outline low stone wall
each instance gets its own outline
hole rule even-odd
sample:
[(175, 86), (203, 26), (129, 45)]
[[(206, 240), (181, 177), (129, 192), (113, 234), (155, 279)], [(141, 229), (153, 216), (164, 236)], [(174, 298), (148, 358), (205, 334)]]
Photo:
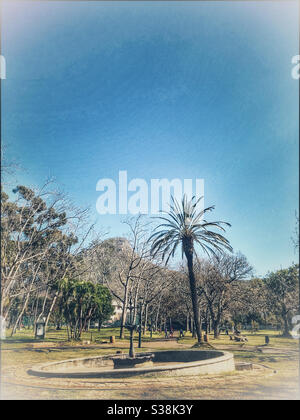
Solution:
[[(27, 372), (32, 375), (44, 377), (78, 378), (107, 377), (118, 377), (141, 376), (151, 377), (158, 376), (178, 376), (197, 375), (229, 372), (235, 370), (233, 355), (228, 352), (213, 350), (173, 350), (171, 351), (155, 351), (151, 352), (155, 355), (154, 362), (154, 366), (125, 369), (113, 369), (113, 363), (111, 359), (115, 354), (85, 358), (65, 360), (60, 362), (54, 362), (36, 366)], [(155, 362), (163, 364), (155, 367)], [(163, 365), (164, 362), (168, 364)], [(106, 369), (101, 370), (102, 367)]]

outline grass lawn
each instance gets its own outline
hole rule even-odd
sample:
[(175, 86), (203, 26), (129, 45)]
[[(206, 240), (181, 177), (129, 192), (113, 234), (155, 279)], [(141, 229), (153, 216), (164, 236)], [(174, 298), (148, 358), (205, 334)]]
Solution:
[[(129, 335), (127, 331), (124, 340), (118, 340), (118, 329), (104, 328), (99, 333), (96, 329), (83, 334), (82, 341), (90, 341), (90, 345), (79, 342), (68, 342), (66, 330), (49, 329), (45, 340), (35, 340), (32, 330), (22, 330), (11, 338), (8, 331), (6, 340), (1, 343), (2, 379), (2, 398), (11, 399), (203, 399), (299, 399), (299, 364), (298, 341), (281, 337), (274, 331), (242, 332), (248, 337), (248, 342), (244, 344), (230, 341), (229, 337), (223, 334), (215, 340), (209, 335), (209, 341), (215, 348), (233, 352), (236, 362), (251, 362), (257, 365), (253, 371), (236, 371), (228, 374), (179, 377), (106, 379), (102, 378), (89, 379), (39, 378), (28, 375), (26, 371), (34, 365), (52, 361), (114, 353), (119, 350), (127, 353), (129, 346)], [(148, 334), (143, 338), (142, 351), (191, 348), (195, 342), (189, 333), (181, 340), (164, 340), (164, 334), (153, 334), (152, 340)], [(264, 346), (264, 336), (269, 334), (270, 340), (269, 346)], [(108, 338), (114, 334), (116, 342), (112, 345)], [(139, 338), (135, 334), (135, 348)]]

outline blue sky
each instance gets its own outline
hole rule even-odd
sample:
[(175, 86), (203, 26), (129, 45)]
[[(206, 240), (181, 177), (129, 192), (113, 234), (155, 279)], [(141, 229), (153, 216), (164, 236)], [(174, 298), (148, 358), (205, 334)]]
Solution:
[(205, 182), (205, 204), (217, 206), (210, 219), (229, 221), (232, 225), (227, 236), (235, 250), (244, 253), (259, 275), (288, 265), (296, 259), (290, 239), (295, 227), (295, 211), (298, 207), (298, 82), (291, 77), (291, 58), (298, 53), (298, 3), (290, 1), (239, 2), (26, 2), (2, 1), (2, 53), (6, 58), (7, 77), (2, 84), (2, 139), (8, 149), (8, 156), (17, 160), (26, 171), (18, 174), (19, 183), (38, 186), (49, 176), (54, 176), (59, 184), (79, 206), (91, 206), (93, 219), (99, 226), (110, 227), (110, 235), (121, 235), (126, 231), (119, 216), (99, 216), (96, 211), (96, 183), (101, 178), (117, 179), (119, 170), (127, 170), (129, 179), (141, 177), (148, 181), (152, 178), (203, 178)]

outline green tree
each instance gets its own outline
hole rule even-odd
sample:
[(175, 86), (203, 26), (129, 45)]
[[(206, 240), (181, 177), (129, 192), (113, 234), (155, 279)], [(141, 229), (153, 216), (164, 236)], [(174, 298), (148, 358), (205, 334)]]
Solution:
[(30, 296), (35, 287), (41, 287), (41, 267), (56, 254), (57, 256), (62, 246), (71, 246), (78, 240), (73, 236), (64, 233), (67, 220), (66, 212), (58, 204), (60, 199), (51, 194), (44, 192), (36, 193), (32, 190), (24, 186), (18, 186), (14, 191), (18, 197), (13, 203), (9, 200), (8, 195), (2, 191), (1, 196), (1, 280), (1, 315), (6, 317), (14, 298), (21, 294), (25, 296), (24, 303), (19, 315), (21, 318)]
[(61, 298), (60, 303), (62, 311), (68, 327), (68, 335), (69, 339), (80, 340), (82, 332), (87, 327), (87, 323), (93, 319), (101, 320), (101, 322), (108, 320), (114, 311), (111, 302), (111, 296), (107, 288), (99, 284), (95, 284), (91, 282), (82, 281), (77, 279), (69, 279), (65, 278), (60, 282)]
[(290, 337), (291, 321), (292, 315), (297, 312), (298, 302), (299, 274), (299, 265), (296, 264), (286, 269), (283, 269), (270, 273), (264, 280), (268, 293), (268, 299), (270, 308), (274, 314), (278, 316), (281, 320), (283, 325), (283, 336)]
[(209, 229), (214, 228), (225, 231), (222, 225), (230, 226), (229, 223), (220, 221), (208, 222), (203, 218), (205, 214), (213, 210), (215, 206), (207, 207), (200, 211), (196, 208), (200, 200), (195, 201), (194, 196), (189, 202), (185, 194), (180, 204), (173, 198), (169, 213), (164, 211), (165, 215), (157, 218), (163, 221), (156, 229), (150, 238), (152, 242), (151, 252), (155, 254), (161, 252), (162, 258), (167, 264), (169, 259), (174, 256), (178, 246), (181, 246), (182, 254), (187, 260), (188, 273), (192, 303), (198, 343), (202, 342), (201, 326), (199, 320), (199, 308), (196, 281), (194, 270), (194, 256), (196, 255), (195, 246), (199, 246), (207, 255), (215, 254), (217, 251), (222, 252), (226, 249), (232, 251), (229, 241), (219, 233), (215, 232)]

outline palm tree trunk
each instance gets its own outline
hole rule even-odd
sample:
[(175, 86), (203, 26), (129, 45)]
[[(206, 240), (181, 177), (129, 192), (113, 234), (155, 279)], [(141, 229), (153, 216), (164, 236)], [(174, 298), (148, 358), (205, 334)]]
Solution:
[(192, 243), (185, 243), (184, 246), (184, 252), (187, 259), (188, 270), (191, 296), (193, 309), (194, 319), (195, 324), (198, 343), (202, 343), (202, 335), (201, 328), (199, 320), (199, 307), (197, 294), (196, 281), (194, 273), (193, 264), (193, 247)]

